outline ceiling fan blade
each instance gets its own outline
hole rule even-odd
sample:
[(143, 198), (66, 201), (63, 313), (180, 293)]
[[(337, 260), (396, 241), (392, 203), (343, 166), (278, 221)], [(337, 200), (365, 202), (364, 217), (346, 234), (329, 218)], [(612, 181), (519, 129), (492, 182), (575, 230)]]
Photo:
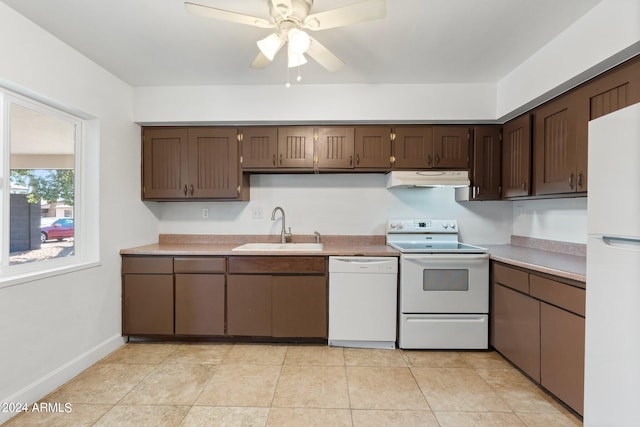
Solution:
[(187, 11), (192, 14), (205, 17), (231, 22), (254, 26), (262, 28), (271, 28), (275, 27), (275, 24), (265, 19), (261, 18), (216, 8), (189, 2), (185, 2), (184, 4)]
[(250, 65), (251, 68), (256, 69), (263, 69), (267, 67), (271, 62), (262, 52), (259, 52), (259, 53)]
[(317, 31), (349, 25), (373, 20), (380, 19), (386, 16), (386, 9), (385, 0), (366, 0), (361, 2), (330, 10), (309, 15), (304, 20), (303, 27), (313, 31)]
[(279, 15), (286, 19), (293, 14), (293, 9), (292, 0), (271, 0), (272, 9), (276, 11)]
[(309, 47), (306, 53), (317, 62), (326, 69), (331, 72), (334, 72), (339, 70), (344, 66), (344, 62), (340, 59), (323, 45), (311, 36), (310, 38), (311, 42)]

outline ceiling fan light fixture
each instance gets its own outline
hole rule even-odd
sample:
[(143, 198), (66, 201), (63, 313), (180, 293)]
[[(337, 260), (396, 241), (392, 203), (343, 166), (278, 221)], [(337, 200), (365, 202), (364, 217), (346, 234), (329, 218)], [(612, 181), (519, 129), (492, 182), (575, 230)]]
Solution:
[(298, 67), (307, 63), (307, 59), (305, 58), (304, 54), (300, 53), (300, 54), (293, 52), (290, 48), (288, 51), (288, 68), (291, 68)]
[(311, 41), (309, 35), (305, 32), (299, 29), (293, 28), (288, 31), (288, 38), (289, 48), (290, 52), (297, 54), (301, 54), (305, 53), (308, 49), (310, 45)]
[(272, 62), (275, 56), (282, 46), (284, 42), (278, 33), (273, 33), (265, 38), (258, 41), (257, 45), (262, 53)]

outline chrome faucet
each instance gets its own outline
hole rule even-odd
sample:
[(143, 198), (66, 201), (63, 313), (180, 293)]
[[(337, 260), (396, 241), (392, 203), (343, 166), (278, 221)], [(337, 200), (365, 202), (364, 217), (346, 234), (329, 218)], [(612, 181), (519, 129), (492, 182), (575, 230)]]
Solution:
[(283, 208), (279, 206), (276, 206), (272, 212), (271, 220), (275, 220), (275, 215), (278, 210), (280, 210), (282, 219), (282, 223), (281, 234), (280, 239), (281, 243), (285, 243), (290, 242), (292, 237), (291, 233), (291, 229), (289, 226), (289, 230), (287, 233), (286, 229), (285, 218), (285, 213)]

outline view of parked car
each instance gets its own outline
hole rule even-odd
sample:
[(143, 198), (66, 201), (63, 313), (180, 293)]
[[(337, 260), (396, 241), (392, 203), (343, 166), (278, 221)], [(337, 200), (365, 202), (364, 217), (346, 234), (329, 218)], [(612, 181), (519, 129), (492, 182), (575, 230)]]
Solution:
[(41, 242), (45, 242), (48, 240), (62, 240), (66, 238), (72, 238), (74, 235), (74, 222), (73, 218), (59, 218), (49, 225), (41, 224)]

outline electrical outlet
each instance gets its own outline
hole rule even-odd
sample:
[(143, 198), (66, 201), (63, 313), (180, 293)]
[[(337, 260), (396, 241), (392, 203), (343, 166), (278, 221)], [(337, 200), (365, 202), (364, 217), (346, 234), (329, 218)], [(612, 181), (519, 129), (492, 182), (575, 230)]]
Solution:
[(202, 217), (203, 219), (207, 219), (209, 216), (209, 209), (207, 208), (203, 208), (202, 211)]
[(263, 208), (261, 207), (252, 207), (251, 214), (252, 212), (252, 218), (255, 219), (262, 219), (263, 217)]

